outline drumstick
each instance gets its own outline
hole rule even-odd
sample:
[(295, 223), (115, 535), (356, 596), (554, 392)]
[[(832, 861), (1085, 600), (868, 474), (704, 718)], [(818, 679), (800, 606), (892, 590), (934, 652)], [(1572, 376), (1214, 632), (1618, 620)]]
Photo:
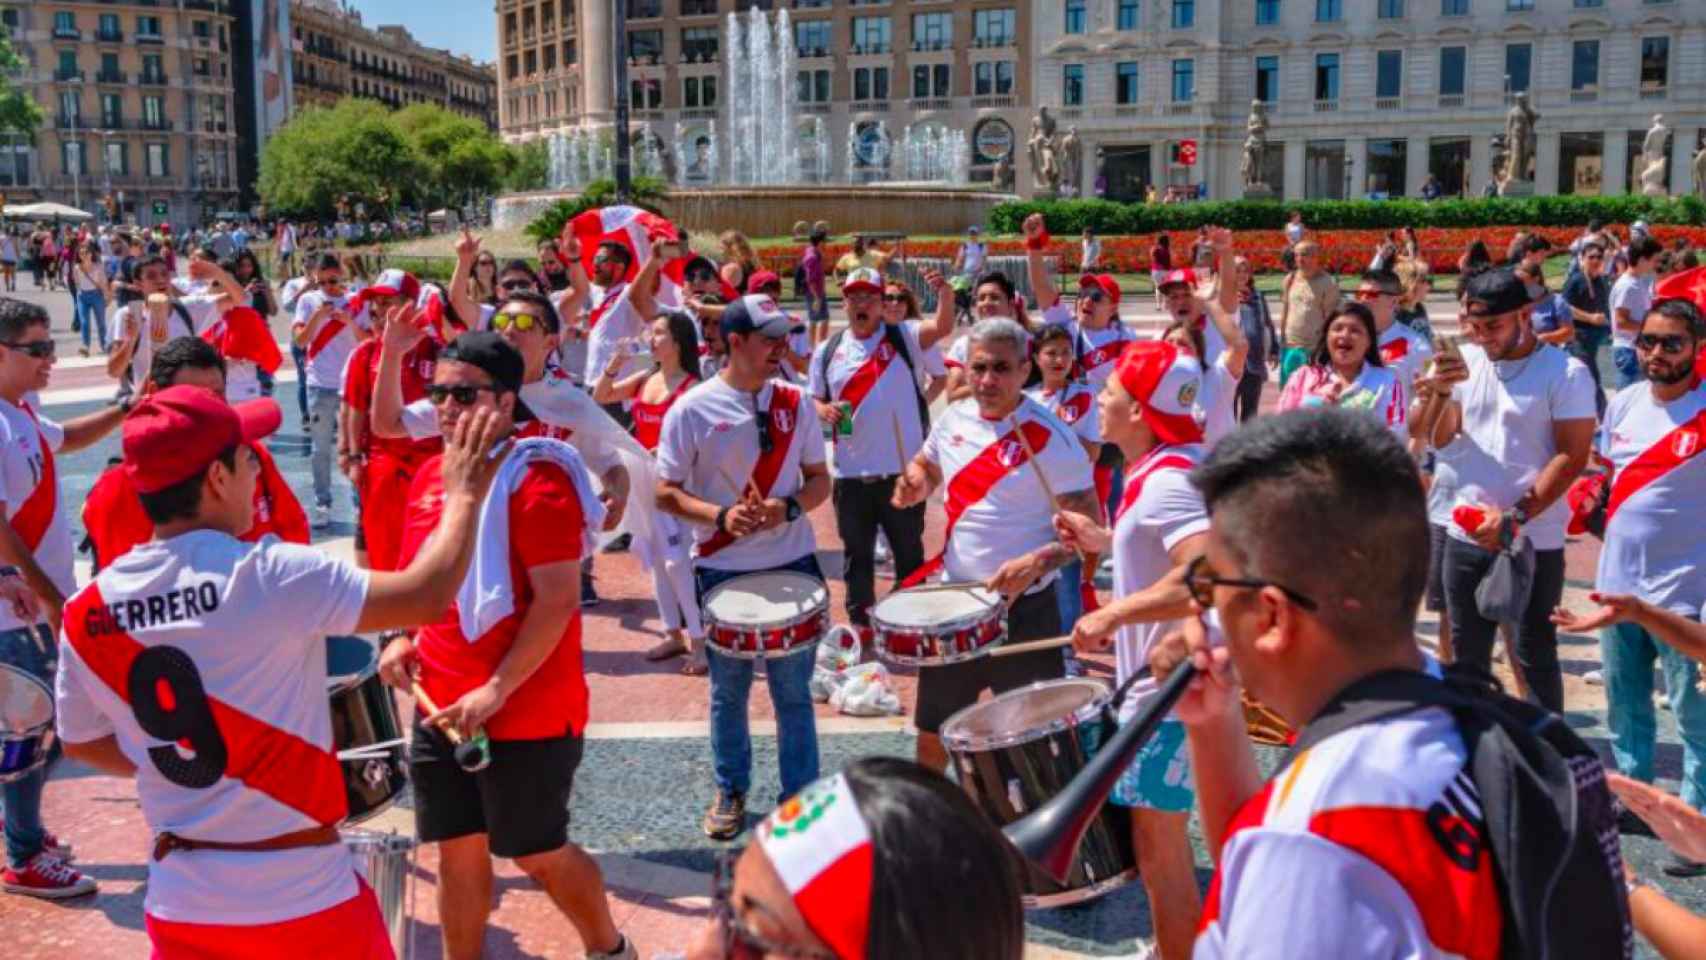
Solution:
[(1057, 499), (1052, 487), (1039, 461), (1027, 435), (1023, 432), (1022, 425), (1015, 415), (1009, 419), (1013, 424), (1014, 430), (1025, 450), (1027, 455), (1027, 460), (1033, 468), (1047, 496), (1051, 513), (1058, 512)]
[[(426, 709), (429, 714), (438, 714), (440, 710), (430, 697), (421, 687), (417, 681), (411, 680), (410, 687), (411, 693), (419, 704)], [(464, 741), (461, 733), (445, 720), (440, 720), (437, 725), (451, 742), (456, 745), (460, 745)]]
[(990, 649), (988, 656), (995, 657), (1010, 656), (1034, 651), (1052, 649), (1072, 645), (1072, 635), (1061, 636), (1013, 644), (1006, 644)]

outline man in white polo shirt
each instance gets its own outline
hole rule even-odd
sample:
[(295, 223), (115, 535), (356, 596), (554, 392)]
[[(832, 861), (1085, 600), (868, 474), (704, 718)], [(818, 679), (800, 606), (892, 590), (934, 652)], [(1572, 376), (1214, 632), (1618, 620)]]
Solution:
[(334, 254), (322, 254), (316, 265), (317, 288), (298, 297), (293, 328), (294, 341), (306, 350), (305, 368), (309, 410), (310, 462), (315, 501), (310, 520), (316, 529), (329, 526), (332, 501), (332, 467), (337, 448), (337, 428), (340, 411), (344, 369), (357, 344), (368, 336), (365, 314), (351, 309), (352, 292), (346, 288), (342, 264)]
[(1612, 351), (1616, 388), (1621, 389), (1638, 381), (1642, 375), (1640, 362), (1635, 347), (1636, 337), (1653, 299), (1657, 259), (1663, 251), (1662, 245), (1654, 238), (1645, 234), (1634, 237), (1627, 250), (1629, 265), (1612, 286), (1609, 298), (1613, 346)]

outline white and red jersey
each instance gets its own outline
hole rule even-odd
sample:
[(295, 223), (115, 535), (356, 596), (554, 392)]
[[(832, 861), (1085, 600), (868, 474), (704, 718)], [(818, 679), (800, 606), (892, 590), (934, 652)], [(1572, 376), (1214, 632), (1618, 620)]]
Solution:
[(1063, 326), (1071, 332), (1073, 351), (1078, 371), (1088, 382), (1093, 392), (1097, 392), (1112, 374), (1126, 345), (1136, 339), (1115, 313), (1107, 326), (1099, 330), (1089, 328), (1077, 320), (1075, 312), (1059, 302), (1043, 312), (1043, 323), (1051, 325)]
[[(858, 338), (849, 330), (842, 334), (833, 355), (828, 357), (826, 383), (824, 362), (829, 340), (819, 345), (809, 361), (809, 390), (813, 397), (852, 405), (853, 427), (851, 435), (835, 435), (832, 473), (838, 477), (895, 476), (905, 468), (894, 434), (899, 430), (900, 446), (909, 460), (924, 442), (924, 428), (919, 416), (918, 387), (906, 357), (902, 356), (881, 325), (868, 338)], [(905, 342), (912, 364), (922, 364), (923, 351), (918, 338), (919, 321), (907, 321), (894, 326)]]
[[(109, 564), (65, 605), (57, 699), (59, 734), (74, 743), (116, 736), (118, 748), (135, 764), (138, 796), (148, 829), (196, 840), (249, 843), (337, 822), (347, 814), (345, 783), (335, 751), (327, 698), (327, 636), (353, 634), (366, 598), (370, 574), (308, 546), (274, 540), (248, 544), (218, 531), (200, 530), (138, 546)], [(149, 862), (146, 911), (162, 921), (258, 926), (305, 916), (346, 901), (358, 893), (354, 864), (342, 844), (265, 852), (198, 850)]]
[(1024, 390), (1025, 394), (1045, 407), (1067, 425), (1080, 440), (1091, 443), (1101, 443), (1098, 406), (1096, 400), (1097, 390), (1079, 381), (1068, 381), (1061, 390), (1052, 392), (1040, 385)]
[(1402, 441), (1408, 438), (1407, 418), (1408, 392), (1390, 368), (1365, 363), (1355, 380), (1338, 391), (1336, 400), (1331, 399), (1337, 377), (1329, 367), (1311, 365), (1300, 368), (1286, 385), (1280, 397), (1279, 409), (1283, 411), (1300, 408), (1335, 405), (1345, 409), (1363, 410), (1379, 417)]
[[(73, 547), (64, 500), (58, 483), (55, 453), (63, 444), (64, 432), (58, 423), (39, 417), (26, 401), (22, 407), (0, 398), (0, 500), (4, 501), (5, 518), (42, 570), (67, 597), (76, 588)], [(0, 604), (0, 630), (12, 630), (26, 625), (13, 614), (10, 604)], [(36, 623), (45, 622), (45, 617), (37, 617)]]
[(176, 306), (168, 307), (164, 327), (157, 333), (151, 321), (145, 300), (135, 300), (120, 307), (113, 313), (109, 326), (114, 342), (121, 340), (140, 326), (141, 332), (129, 366), (133, 382), (139, 390), (149, 374), (154, 352), (168, 342), (179, 337), (198, 335), (220, 316), (218, 296), (195, 295), (176, 298), (173, 302)]
[(632, 303), (632, 284), (620, 282), (608, 288), (593, 285), (589, 287), (587, 315), (584, 327), (588, 332), (585, 366), (583, 372), (584, 382), (595, 384), (625, 341), (632, 341), (629, 358), (617, 378), (639, 371), (641, 361), (631, 353), (645, 332), (645, 323)]
[[(577, 435), (577, 424), (560, 419), (557, 414), (564, 410), (577, 410), (588, 414), (601, 412), (571, 379), (567, 371), (549, 364), (542, 378), (523, 385), (519, 397), (535, 418), (516, 425), (515, 438), (542, 437), (566, 441), (574, 445), (588, 467), (598, 477), (621, 463), (616, 450), (606, 445), (584, 443)], [(441, 437), (436, 410), (429, 399), (423, 398), (406, 404), (401, 413), (401, 423), (407, 435), (414, 441), (423, 441)], [(571, 391), (581, 396), (560, 402), (553, 398), (561, 391)]]
[[(769, 381), (756, 395), (732, 387), (720, 375), (700, 383), (676, 401), (665, 415), (656, 455), (659, 478), (680, 485), (692, 496), (728, 506), (741, 500), (748, 485), (755, 485), (763, 498), (784, 498), (798, 494), (804, 484), (803, 467), (825, 463), (824, 443), (816, 413), (804, 391), (776, 380)], [(729, 571), (765, 570), (792, 562), (815, 552), (815, 539), (809, 520), (804, 516), (775, 528), (735, 539), (707, 525), (692, 524), (695, 561), (705, 568)], [(761, 453), (759, 429), (767, 430), (771, 439), (769, 453)]]
[(1429, 708), (1342, 731), (1301, 752), (1240, 809), (1227, 826), (1193, 952), (1195, 960), (1314, 957), (1449, 958), (1489, 960), (1500, 956), (1503, 914), (1477, 790), (1466, 769), (1468, 755), (1454, 721), (1443, 709)]
[[(993, 421), (983, 417), (974, 397), (950, 404), (936, 422), (920, 454), (942, 470), (949, 527), (941, 563), (950, 581), (986, 581), (1003, 564), (1056, 540), (1052, 521), (1055, 508), (1029, 461), (1028, 444), (1057, 496), (1094, 489), (1090, 459), (1075, 434), (1041, 403), (1022, 395), (1011, 416)], [(928, 577), (936, 564), (921, 568)], [(1034, 589), (1053, 581), (1052, 575)]]
[(1378, 336), (1378, 345), (1383, 364), (1396, 375), (1401, 386), (1408, 391), (1426, 367), (1434, 352), (1429, 339), (1406, 324), (1395, 321)]
[(1219, 357), (1204, 368), (1202, 375), (1202, 383), (1192, 414), (1203, 424), (1204, 442), (1210, 448), (1236, 427), (1235, 403), (1239, 378), (1233, 376), (1226, 365), (1230, 354), (1223, 350)]
[(305, 328), (314, 314), (323, 303), (332, 306), (331, 314), (324, 318), (306, 345), (306, 385), (312, 388), (341, 391), (343, 384), (343, 373), (351, 354), (363, 338), (365, 310), (361, 316), (352, 316), (349, 309), (353, 293), (349, 291), (333, 298), (320, 290), (313, 290), (298, 297), (294, 323)]
[(1706, 515), (1706, 456), (1700, 455), (1706, 443), (1706, 389), (1698, 386), (1674, 401), (1662, 404), (1653, 397), (1651, 384), (1643, 380), (1622, 390), (1610, 400), (1598, 434), (1598, 451), (1615, 464), (1595, 587), (1604, 594), (1633, 594), (1660, 607), (1695, 618), (1706, 603), (1706, 542), (1699, 536), (1699, 524)]
[[(1169, 552), (1186, 539), (1206, 532), (1210, 523), (1202, 494), (1189, 482), (1189, 473), (1206, 454), (1200, 445), (1158, 445), (1130, 464), (1126, 469), (1124, 490), (1113, 526), (1114, 595), (1124, 597), (1153, 585), (1174, 567)], [(1122, 625), (1115, 638), (1117, 677), (1119, 683), (1147, 665), (1151, 646), (1174, 625), (1171, 621)], [(1139, 698), (1129, 697), (1122, 706), (1122, 722), (1135, 715)]]

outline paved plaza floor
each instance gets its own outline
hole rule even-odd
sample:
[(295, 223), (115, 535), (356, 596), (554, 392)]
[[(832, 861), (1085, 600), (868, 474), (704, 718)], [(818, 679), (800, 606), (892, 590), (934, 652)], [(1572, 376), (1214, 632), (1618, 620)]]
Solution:
[[(648, 956), (678, 949), (705, 920), (712, 863), (723, 845), (704, 838), (698, 823), (713, 790), (707, 731), (708, 683), (679, 674), (680, 660), (649, 664), (640, 654), (660, 637), (649, 577), (631, 554), (602, 554), (595, 560), (596, 583), (604, 603), (585, 612), (585, 665), (591, 692), (591, 727), (572, 802), (572, 838), (599, 856), (616, 920)], [(50, 828), (77, 848), (78, 866), (102, 883), (99, 896), (55, 904), (0, 894), (0, 922), (7, 960), (75, 956), (93, 960), (146, 955), (142, 908), (149, 840), (132, 784), (62, 762), (46, 790), (45, 815)], [(1085, 907), (1033, 911), (1027, 918), (1031, 957), (1120, 956), (1152, 934), (1141, 886), (1131, 885)], [(486, 954), (493, 959), (581, 956), (578, 938), (540, 891), (510, 865), (501, 866)], [(907, 718), (845, 718), (820, 705), (819, 734), (825, 771), (869, 754), (911, 755), (913, 739)], [(1603, 691), (1580, 679), (1601, 661), (1596, 638), (1564, 636), (1561, 641), (1570, 722), (1598, 746), (1605, 744)], [(66, 355), (43, 399), (47, 415), (61, 419), (95, 407), (111, 392), (99, 363)], [(311, 502), (306, 440), (289, 379), (278, 386), (286, 424), (270, 442), (280, 467), (303, 502)], [(749, 804), (753, 822), (770, 808), (777, 794), (774, 725), (762, 684), (752, 698), (756, 777)], [(433, 958), (441, 953), (435, 898), (438, 864), (430, 849), (420, 851), (414, 870), (413, 956)], [(1656, 841), (1625, 837), (1624, 852), (1666, 893), (1697, 910), (1706, 910), (1706, 881), (1674, 881), (1657, 872), (1666, 854)], [(74, 513), (117, 446), (117, 437), (60, 461), (61, 488)], [(837, 618), (842, 616), (841, 549), (827, 505), (811, 515)], [(1598, 543), (1583, 538), (1567, 548), (1568, 604), (1585, 605)], [(1659, 775), (1674, 790), (1682, 756), (1669, 712), (1660, 712)], [(348, 554), (352, 519), (348, 485), (339, 477), (334, 527), (320, 541), (329, 550)], [(364, 826), (410, 834), (414, 825), (406, 804), (399, 804)], [(55, 330), (64, 346), (68, 338), (69, 303), (61, 293), (41, 300), (59, 302)], [(1208, 883), (1210, 860), (1193, 821), (1200, 884)], [(926, 548), (940, 544), (942, 512), (933, 506)], [(912, 701), (911, 671), (896, 671), (903, 704)], [(1112, 678), (1108, 661), (1093, 660), (1091, 675)], [(1421, 642), (1428, 643), (1436, 627), (1431, 616), (1420, 625)]]

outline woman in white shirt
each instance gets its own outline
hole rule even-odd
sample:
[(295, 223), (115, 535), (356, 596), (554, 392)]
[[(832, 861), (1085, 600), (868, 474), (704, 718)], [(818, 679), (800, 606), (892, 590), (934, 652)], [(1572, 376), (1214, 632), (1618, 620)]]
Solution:
[(102, 354), (106, 352), (108, 345), (105, 310), (110, 291), (109, 279), (96, 247), (89, 242), (79, 247), (76, 261), (71, 270), (71, 280), (74, 284), (76, 309), (75, 314), (81, 328), (82, 344), (78, 353), (85, 357), (90, 355), (92, 330), (98, 333)]

